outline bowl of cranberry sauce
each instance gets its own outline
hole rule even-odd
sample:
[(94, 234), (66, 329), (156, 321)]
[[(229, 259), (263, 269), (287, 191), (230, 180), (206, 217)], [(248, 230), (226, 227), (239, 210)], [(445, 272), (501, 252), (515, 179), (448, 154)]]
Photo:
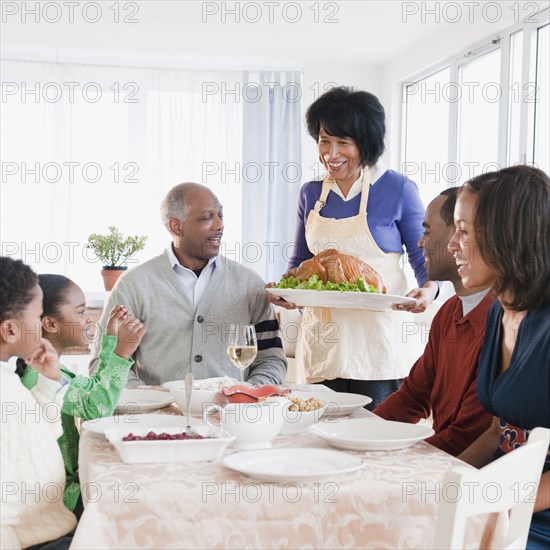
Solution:
[(228, 445), (234, 441), (235, 437), (225, 430), (211, 426), (193, 425), (194, 435), (187, 434), (184, 427), (158, 427), (136, 428), (130, 431), (128, 427), (105, 430), (105, 435), (118, 453), (122, 461), (128, 464), (179, 462), (210, 461), (219, 459)]

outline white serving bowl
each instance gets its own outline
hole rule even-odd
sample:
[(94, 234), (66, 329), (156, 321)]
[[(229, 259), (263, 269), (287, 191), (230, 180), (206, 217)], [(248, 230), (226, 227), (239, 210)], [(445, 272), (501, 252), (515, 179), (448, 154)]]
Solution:
[(131, 433), (135, 435), (144, 436), (151, 431), (158, 434), (163, 433), (173, 434), (185, 432), (185, 428), (174, 428), (152, 427), (133, 430), (116, 428), (106, 430), (105, 435), (109, 441), (116, 449), (123, 462), (130, 464), (179, 462), (210, 461), (219, 459), (227, 446), (234, 441), (235, 437), (225, 430), (209, 426), (196, 426), (192, 427), (201, 436), (209, 436), (211, 439), (193, 440), (160, 440), (138, 441), (122, 441), (123, 437)]
[(229, 403), (222, 407), (218, 405), (210, 405), (203, 415), (203, 420), (211, 425), (209, 415), (213, 412), (218, 412), (220, 426), (236, 437), (233, 447), (240, 450), (263, 449), (271, 447), (273, 441), (279, 434), (284, 423), (284, 416), (290, 403), (287, 399), (275, 397), (259, 403)]
[[(227, 403), (227, 399), (220, 389), (214, 390), (192, 389), (191, 404), (190, 415), (202, 417), (204, 408), (209, 404), (223, 404)], [(182, 414), (186, 414), (186, 406), (185, 383), (184, 379), (175, 381), (167, 382), (161, 385), (168, 389), (174, 397), (176, 403), (181, 410)], [(213, 386), (224, 380), (224, 377), (200, 380), (196, 380), (194, 386), (197, 384), (203, 385), (211, 380)]]
[(286, 410), (284, 414), (284, 422), (280, 433), (283, 435), (298, 433), (305, 431), (312, 425), (320, 420), (325, 411), (327, 406), (325, 405), (318, 409), (306, 412)]

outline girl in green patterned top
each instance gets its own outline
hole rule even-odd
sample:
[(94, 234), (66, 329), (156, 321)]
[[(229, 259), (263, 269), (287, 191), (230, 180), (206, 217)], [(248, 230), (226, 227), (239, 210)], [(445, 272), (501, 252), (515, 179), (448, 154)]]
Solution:
[[(106, 332), (102, 337), (99, 367), (91, 378), (78, 375), (61, 366), (64, 383), (69, 385), (62, 408), (63, 435), (58, 440), (64, 460), (67, 477), (63, 500), (66, 506), (79, 517), (83, 511), (78, 472), (78, 452), (79, 434), (74, 417), (90, 420), (112, 415), (123, 388), (126, 384), (129, 370), (133, 364), (132, 356), (146, 331), (145, 326), (123, 306), (117, 305), (111, 310)], [(41, 318), (43, 336), (50, 341), (60, 356), (66, 347), (87, 346), (89, 342), (86, 331), (92, 322), (86, 312), (84, 293), (76, 284), (64, 276), (47, 274), (38, 276), (43, 293), (43, 312)], [(24, 385), (30, 390), (37, 382), (38, 373), (19, 359), (18, 368)]]

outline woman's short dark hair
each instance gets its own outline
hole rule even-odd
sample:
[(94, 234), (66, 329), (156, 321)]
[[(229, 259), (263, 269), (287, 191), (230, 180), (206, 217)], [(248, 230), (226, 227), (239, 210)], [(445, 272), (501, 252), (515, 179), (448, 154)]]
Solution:
[(349, 87), (336, 87), (321, 95), (308, 109), (306, 113), (306, 120), (309, 134), (318, 142), (321, 128), (331, 136), (352, 138), (360, 151), (360, 158), (362, 166), (371, 166), (376, 163), (384, 151), (385, 125), (385, 112), (383, 106), (375, 95), (364, 91), (355, 91)]
[(497, 273), (497, 281), (494, 289), (498, 296), (508, 290), (513, 297), (510, 302), (502, 302), (508, 307), (514, 310), (535, 310), (550, 302), (550, 180), (542, 170), (526, 165), (519, 165), (480, 175), (465, 184), (464, 188), (477, 195), (477, 202), (474, 224), (480, 251), (484, 259)]
[(33, 291), (38, 281), (37, 276), (31, 268), (20, 260), (15, 260), (9, 257), (0, 257), (0, 322), (17, 317), (24, 311), (26, 307), (33, 299)]
[(64, 276), (55, 274), (40, 274), (38, 277), (38, 282), (43, 292), (43, 310), (42, 317), (47, 316), (56, 317), (60, 317), (60, 308), (66, 301), (66, 297), (70, 286), (75, 284), (70, 279)]

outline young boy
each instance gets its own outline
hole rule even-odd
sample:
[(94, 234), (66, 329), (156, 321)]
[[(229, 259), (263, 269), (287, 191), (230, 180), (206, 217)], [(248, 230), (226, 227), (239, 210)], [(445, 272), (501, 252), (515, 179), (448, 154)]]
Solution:
[[(65, 469), (57, 439), (61, 434), (60, 410), (65, 391), (61, 381), (58, 356), (50, 343), (41, 338), (40, 317), (42, 310), (42, 294), (36, 274), (22, 261), (0, 256), (0, 405), (1, 417), (0, 440), (0, 538), (4, 548), (23, 548), (56, 540), (56, 549), (69, 548), (72, 536), (69, 535), (76, 527), (76, 517), (64, 507), (63, 496), (65, 481)], [(38, 381), (32, 392), (24, 388), (14, 370), (7, 362), (12, 356), (20, 356), (39, 373)]]

